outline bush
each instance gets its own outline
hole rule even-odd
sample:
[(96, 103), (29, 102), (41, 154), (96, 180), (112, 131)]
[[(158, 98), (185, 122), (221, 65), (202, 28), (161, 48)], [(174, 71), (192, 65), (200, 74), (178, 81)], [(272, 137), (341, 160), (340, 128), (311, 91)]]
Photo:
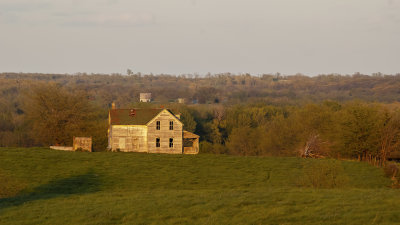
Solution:
[(315, 161), (313, 160), (303, 166), (303, 174), (298, 181), (298, 185), (302, 187), (323, 188), (337, 188), (346, 186), (348, 182), (348, 177), (344, 173), (343, 167), (339, 161), (327, 160), (321, 160)]
[(200, 142), (200, 153), (205, 153), (222, 154), (226, 154), (228, 150), (224, 145), (220, 144), (213, 144), (209, 142), (205, 141), (201, 141), (203, 142)]

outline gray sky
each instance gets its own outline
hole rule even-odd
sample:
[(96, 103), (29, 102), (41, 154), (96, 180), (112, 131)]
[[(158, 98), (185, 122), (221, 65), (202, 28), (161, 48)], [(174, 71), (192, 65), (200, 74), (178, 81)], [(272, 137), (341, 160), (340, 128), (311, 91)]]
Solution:
[(128, 67), (135, 72), (150, 73), (168, 73), (172, 74), (193, 73), (247, 72), (255, 74), (280, 72), (284, 74), (302, 73), (309, 75), (324, 73), (367, 73), (380, 72), (392, 74), (400, 72), (400, 0), (0, 0), (0, 72), (89, 73), (125, 73)]

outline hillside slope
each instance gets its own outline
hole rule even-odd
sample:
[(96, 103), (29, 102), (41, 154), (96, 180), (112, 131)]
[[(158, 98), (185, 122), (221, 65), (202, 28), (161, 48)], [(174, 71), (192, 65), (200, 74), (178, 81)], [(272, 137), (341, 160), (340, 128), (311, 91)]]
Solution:
[(342, 161), (338, 162), (348, 182), (343, 187), (331, 189), (318, 189), (299, 187), (299, 182), (304, 175), (305, 167), (323, 162), (329, 164), (330, 160), (318, 160), (295, 158), (275, 158), (239, 157), (211, 155), (160, 155), (154, 154), (62, 152), (36, 148), (30, 149), (0, 148), (0, 155), (0, 219), (0, 224), (395, 224), (400, 222), (400, 204), (399, 191), (388, 188), (390, 180), (384, 177), (381, 170), (364, 163)]

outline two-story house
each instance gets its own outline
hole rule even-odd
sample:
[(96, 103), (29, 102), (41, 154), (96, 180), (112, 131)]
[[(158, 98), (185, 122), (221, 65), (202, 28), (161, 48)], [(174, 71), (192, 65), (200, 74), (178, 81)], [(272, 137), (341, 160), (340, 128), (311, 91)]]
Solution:
[(157, 153), (180, 154), (197, 154), (199, 151), (199, 136), (182, 129), (184, 125), (177, 116), (176, 116), (167, 109), (117, 109), (114, 107), (109, 110), (108, 147), (111, 151), (137, 152)]

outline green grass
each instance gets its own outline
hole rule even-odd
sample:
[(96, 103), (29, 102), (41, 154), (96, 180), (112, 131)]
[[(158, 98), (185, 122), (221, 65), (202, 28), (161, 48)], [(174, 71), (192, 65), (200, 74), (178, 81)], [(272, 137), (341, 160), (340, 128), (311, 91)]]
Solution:
[(213, 155), (161, 155), (155, 154), (66, 152), (36, 148), (31, 149), (1, 148), (0, 156), (0, 185), (3, 189), (0, 196), (0, 224), (167, 224), (400, 224), (400, 191), (389, 188), (391, 181), (383, 176), (383, 171), (364, 163), (345, 161), (340, 162), (348, 182), (345, 187), (332, 189), (318, 189), (299, 187), (299, 181), (305, 172), (304, 168), (319, 162), (319, 160), (295, 158), (253, 157), (240, 157)]

